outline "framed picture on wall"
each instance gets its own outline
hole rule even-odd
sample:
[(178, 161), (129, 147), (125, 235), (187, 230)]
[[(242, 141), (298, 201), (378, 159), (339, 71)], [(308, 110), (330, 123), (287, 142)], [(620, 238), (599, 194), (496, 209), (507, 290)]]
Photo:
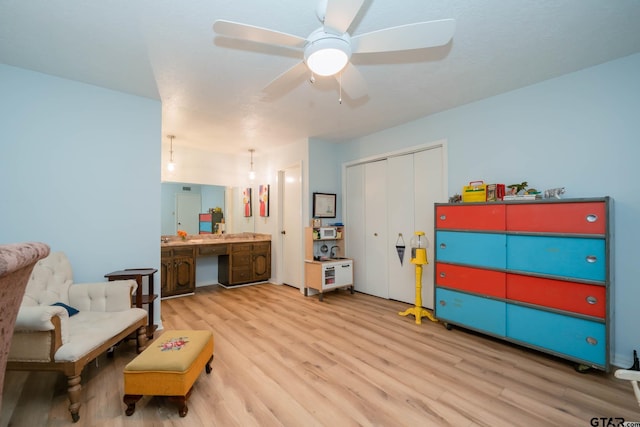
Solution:
[(259, 209), (260, 213), (259, 213), (261, 217), (269, 217), (269, 199), (270, 185), (259, 185)]
[(252, 215), (252, 202), (251, 198), (252, 190), (250, 187), (243, 189), (242, 200), (244, 213), (244, 217), (251, 217)]
[(320, 218), (336, 218), (336, 194), (326, 193), (313, 193), (313, 217)]

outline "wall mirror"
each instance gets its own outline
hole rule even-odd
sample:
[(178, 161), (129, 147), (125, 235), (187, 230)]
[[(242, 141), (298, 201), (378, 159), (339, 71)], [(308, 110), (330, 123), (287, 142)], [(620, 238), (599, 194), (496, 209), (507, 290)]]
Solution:
[(199, 234), (199, 214), (208, 212), (210, 208), (221, 208), (225, 219), (225, 232), (228, 233), (255, 232), (254, 216), (243, 217), (242, 200), (243, 189), (239, 187), (231, 187), (175, 182), (161, 182), (161, 235), (175, 235), (178, 229), (185, 230), (189, 234)]

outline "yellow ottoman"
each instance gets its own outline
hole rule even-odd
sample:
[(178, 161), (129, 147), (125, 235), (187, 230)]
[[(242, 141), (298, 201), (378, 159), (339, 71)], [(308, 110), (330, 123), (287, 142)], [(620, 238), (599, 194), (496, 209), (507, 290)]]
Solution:
[(143, 395), (166, 396), (179, 404), (179, 415), (184, 418), (188, 411), (186, 402), (191, 392), (191, 388), (204, 367), (208, 375), (211, 371), (211, 362), (213, 358), (214, 341), (212, 331), (180, 330), (166, 332), (127, 365), (124, 370), (124, 402), (127, 406), (126, 415), (131, 416), (135, 411), (135, 404)]

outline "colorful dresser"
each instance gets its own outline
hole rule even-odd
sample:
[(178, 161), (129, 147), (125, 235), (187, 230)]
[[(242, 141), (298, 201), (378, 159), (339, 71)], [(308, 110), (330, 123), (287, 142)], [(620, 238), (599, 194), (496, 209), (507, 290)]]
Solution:
[(447, 326), (457, 325), (577, 362), (578, 371), (593, 368), (609, 371), (610, 318), (612, 314), (611, 235), (612, 200), (606, 198), (499, 202), (464, 204), (435, 204), (435, 316)]

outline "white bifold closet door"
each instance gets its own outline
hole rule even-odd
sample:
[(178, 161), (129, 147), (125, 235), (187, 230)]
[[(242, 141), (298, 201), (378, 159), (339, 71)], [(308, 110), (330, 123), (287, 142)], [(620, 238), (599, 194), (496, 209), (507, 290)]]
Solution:
[[(387, 212), (386, 207), (387, 187), (386, 172), (387, 164), (386, 160), (366, 163), (347, 168), (347, 193), (345, 233), (349, 256), (354, 258), (354, 288), (361, 292), (389, 299), (388, 293), (387, 272), (387, 253), (385, 245), (387, 238)], [(355, 260), (356, 253), (359, 261)]]
[[(357, 291), (385, 298), (397, 300), (413, 304), (415, 300), (415, 266), (410, 263), (410, 243), (415, 231), (424, 231), (429, 241), (427, 253), (429, 264), (423, 267), (422, 286), (422, 306), (433, 309), (433, 250), (434, 232), (433, 203), (446, 201), (446, 189), (444, 171), (444, 149), (439, 146), (422, 151), (389, 157), (381, 160), (346, 167), (346, 196), (345, 200), (347, 252), (354, 260), (354, 286)], [(402, 264), (396, 246), (403, 242), (405, 246)]]

